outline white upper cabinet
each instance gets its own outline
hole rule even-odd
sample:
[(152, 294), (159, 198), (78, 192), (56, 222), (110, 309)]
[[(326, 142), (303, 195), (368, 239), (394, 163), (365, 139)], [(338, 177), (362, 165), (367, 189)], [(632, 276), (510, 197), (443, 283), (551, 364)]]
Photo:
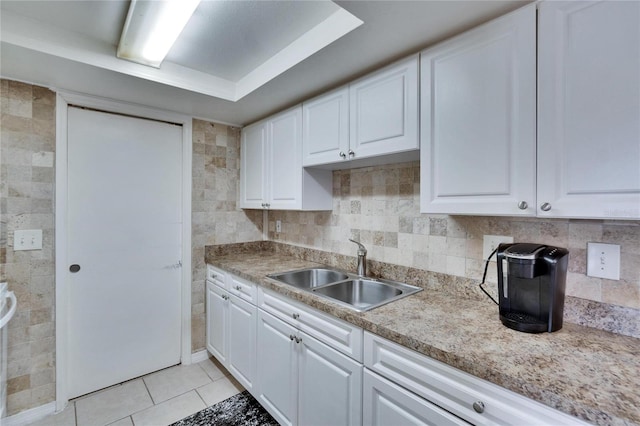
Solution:
[(241, 161), (240, 170), (241, 174), (240, 187), (240, 208), (263, 208), (267, 198), (267, 183), (265, 178), (266, 174), (265, 165), (266, 165), (267, 135), (267, 122), (262, 122), (247, 127), (242, 130), (241, 151)]
[(530, 5), (422, 52), (421, 57), (421, 211), (427, 213), (513, 215), (534, 216), (536, 211), (536, 182), (535, 178), (536, 138), (536, 5)]
[(329, 170), (307, 170), (302, 168), (302, 108), (298, 106), (245, 128), (242, 132), (240, 181), (240, 207), (251, 209), (315, 210), (332, 210), (332, 176)]
[(345, 156), (349, 149), (349, 91), (347, 86), (307, 102), (303, 103), (303, 166), (309, 166), (333, 163), (342, 160), (341, 153)]
[(414, 55), (354, 82), (350, 85), (322, 95), (303, 104), (303, 165), (334, 169), (369, 166), (418, 159), (419, 140), (418, 121), (418, 56)]
[(543, 2), (539, 4), (538, 85), (538, 216), (640, 219), (640, 1), (582, 2)]
[(349, 87), (350, 109), (350, 148), (346, 153), (348, 159), (358, 159), (419, 149), (418, 128), (418, 55), (414, 55), (352, 83)]
[(300, 208), (301, 202), (302, 173), (301, 154), (302, 147), (301, 143), (302, 135), (302, 112), (300, 106), (279, 114), (269, 119), (267, 127), (268, 131), (268, 143), (266, 168), (267, 172), (267, 181), (270, 197), (268, 198), (269, 208), (278, 209), (293, 209)]

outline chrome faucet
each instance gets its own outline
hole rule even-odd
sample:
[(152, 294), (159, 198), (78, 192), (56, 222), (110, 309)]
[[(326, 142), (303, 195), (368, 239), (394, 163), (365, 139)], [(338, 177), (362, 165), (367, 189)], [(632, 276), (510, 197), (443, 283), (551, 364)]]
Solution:
[(348, 240), (358, 245), (358, 249), (357, 254), (358, 257), (357, 262), (357, 272), (358, 276), (362, 277), (366, 277), (366, 259), (367, 251), (364, 245), (359, 242), (352, 239)]

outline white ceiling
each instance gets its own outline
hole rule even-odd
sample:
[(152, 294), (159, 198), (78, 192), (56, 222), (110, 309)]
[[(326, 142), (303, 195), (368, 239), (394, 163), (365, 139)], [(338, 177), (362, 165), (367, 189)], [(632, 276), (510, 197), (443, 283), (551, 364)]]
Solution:
[[(115, 51), (130, 2), (121, 0), (27, 1), (1, 0), (0, 5), (2, 23), (0, 61), (0, 73), (2, 77), (162, 108), (204, 118), (244, 125), (353, 79), (381, 66), (526, 4), (531, 0), (493, 1), (363, 1), (235, 1), (203, 1), (159, 70), (116, 59)], [(365, 23), (350, 32), (340, 27), (345, 35), (310, 56), (303, 52), (283, 56), (282, 52), (294, 44), (313, 45), (318, 37), (308, 37), (309, 29), (323, 23), (334, 29), (342, 25), (346, 12), (338, 17), (336, 4)], [(263, 67), (259, 77), (255, 70)]]

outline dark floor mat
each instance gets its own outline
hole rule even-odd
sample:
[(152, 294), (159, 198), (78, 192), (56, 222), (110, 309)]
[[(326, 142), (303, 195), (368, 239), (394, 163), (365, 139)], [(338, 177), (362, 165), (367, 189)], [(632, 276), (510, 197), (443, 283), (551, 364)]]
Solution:
[(171, 426), (207, 426), (211, 425), (222, 426), (278, 426), (278, 423), (273, 418), (246, 390), (236, 395), (172, 424)]

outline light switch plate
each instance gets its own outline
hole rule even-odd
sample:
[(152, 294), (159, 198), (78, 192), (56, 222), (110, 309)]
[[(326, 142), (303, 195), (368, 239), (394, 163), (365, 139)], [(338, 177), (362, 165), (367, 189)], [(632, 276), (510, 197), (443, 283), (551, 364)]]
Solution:
[(31, 250), (42, 250), (42, 230), (15, 230), (14, 233), (14, 251)]
[(620, 280), (620, 245), (590, 242), (587, 245), (587, 275), (589, 276), (615, 280)]

